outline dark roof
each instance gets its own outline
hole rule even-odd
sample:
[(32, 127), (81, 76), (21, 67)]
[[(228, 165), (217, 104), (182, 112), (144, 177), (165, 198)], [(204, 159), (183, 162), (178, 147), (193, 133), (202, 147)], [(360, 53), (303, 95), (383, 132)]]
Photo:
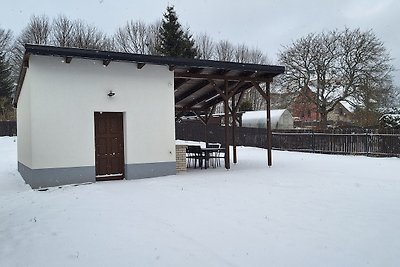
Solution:
[(280, 66), (254, 64), (181, 58), (149, 55), (116, 52), (74, 48), (60, 47), (26, 44), (24, 59), (17, 87), (15, 103), (17, 103), (24, 78), (26, 70), (29, 66), (29, 55), (59, 56), (71, 59), (75, 57), (92, 59), (103, 60), (103, 64), (108, 65), (110, 61), (124, 61), (137, 63), (137, 67), (141, 68), (144, 64), (163, 65), (168, 66), (171, 71), (174, 71), (175, 81), (175, 106), (177, 110), (192, 110), (190, 109), (204, 110), (222, 101), (223, 100), (218, 91), (215, 87), (224, 88), (227, 86), (235, 90), (234, 94), (238, 94), (252, 87), (254, 82), (258, 83), (263, 82), (271, 81), (273, 77), (284, 72), (284, 67)]

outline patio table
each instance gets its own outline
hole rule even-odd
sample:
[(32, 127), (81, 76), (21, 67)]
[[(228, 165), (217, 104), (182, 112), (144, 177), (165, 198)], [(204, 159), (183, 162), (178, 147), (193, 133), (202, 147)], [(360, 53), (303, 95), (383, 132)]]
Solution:
[(225, 150), (225, 148), (210, 148), (206, 147), (208, 148), (201, 148), (201, 150), (204, 154), (205, 158), (205, 169), (207, 169), (209, 164), (210, 154), (218, 152), (224, 152)]

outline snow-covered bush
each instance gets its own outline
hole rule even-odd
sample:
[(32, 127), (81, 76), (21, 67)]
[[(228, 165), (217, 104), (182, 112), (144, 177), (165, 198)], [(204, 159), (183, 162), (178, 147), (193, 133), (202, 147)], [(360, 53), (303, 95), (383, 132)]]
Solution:
[(400, 129), (400, 114), (384, 114), (379, 120), (382, 127), (386, 128), (399, 129)]

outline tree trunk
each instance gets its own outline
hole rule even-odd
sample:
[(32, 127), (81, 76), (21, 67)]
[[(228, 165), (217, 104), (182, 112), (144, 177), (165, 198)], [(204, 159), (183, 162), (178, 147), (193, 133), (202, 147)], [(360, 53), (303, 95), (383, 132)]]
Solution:
[(320, 117), (319, 128), (322, 129), (326, 129), (327, 127), (327, 117), (328, 113), (326, 112), (322, 112), (320, 113)]

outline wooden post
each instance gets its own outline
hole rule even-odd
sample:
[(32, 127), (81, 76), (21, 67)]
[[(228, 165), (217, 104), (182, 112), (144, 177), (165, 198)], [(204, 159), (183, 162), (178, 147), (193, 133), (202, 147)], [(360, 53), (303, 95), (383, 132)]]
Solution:
[(210, 116), (209, 117), (208, 109), (207, 112), (205, 114), (205, 137), (206, 147), (208, 147), (208, 124)]
[(267, 108), (267, 150), (267, 158), (269, 168), (271, 165), (272, 167), (272, 137), (271, 120), (271, 116), (270, 93), (270, 82), (266, 82), (266, 86)]
[(267, 124), (267, 156), (268, 166), (272, 166), (272, 139), (271, 118), (271, 111), (270, 113), (271, 108), (270, 101), (270, 84), (272, 80), (266, 82), (266, 92), (264, 92), (257, 82), (252, 82), (254, 86), (256, 89), (266, 101), (267, 103), (267, 108), (266, 112), (267, 118), (266, 120)]
[(224, 93), (226, 97), (224, 99), (224, 104), (225, 124), (225, 149), (225, 167), (226, 169), (230, 169), (230, 160), (229, 141), (229, 108), (228, 89), (228, 82), (229, 81), (225, 80), (225, 86)]
[(232, 136), (233, 154), (233, 163), (236, 164), (237, 162), (237, 157), (236, 140), (236, 107), (235, 100), (235, 96), (233, 93), (232, 98)]
[(209, 119), (208, 112), (206, 113), (204, 118), (202, 118), (201, 113), (197, 112), (198, 111), (193, 111), (202, 123), (203, 123), (204, 127), (204, 135), (206, 144), (206, 148), (208, 144), (208, 121)]

